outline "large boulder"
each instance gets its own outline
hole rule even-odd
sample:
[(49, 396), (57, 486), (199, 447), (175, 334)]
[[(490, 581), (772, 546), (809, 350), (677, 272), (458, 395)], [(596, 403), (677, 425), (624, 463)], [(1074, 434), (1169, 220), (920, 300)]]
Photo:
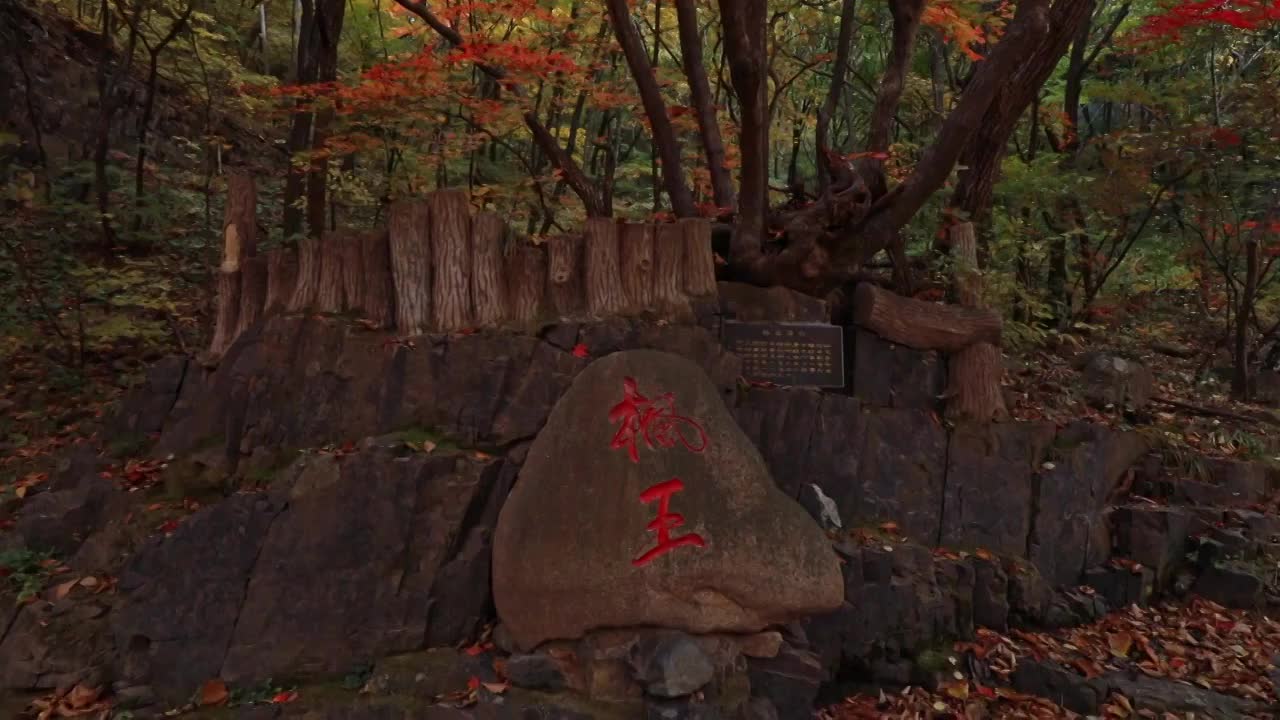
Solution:
[(1103, 352), (1089, 353), (1083, 360), (1083, 390), (1085, 398), (1092, 404), (1101, 407), (1112, 405), (1140, 408), (1149, 403), (1154, 392), (1154, 376), (1150, 369), (1138, 361)]
[(523, 470), (501, 513), (495, 535), (493, 563), (494, 594), (498, 612), (518, 646), (528, 649), (550, 639), (573, 639), (596, 627), (661, 626), (696, 632), (749, 632), (841, 606), (841, 569), (826, 537), (800, 506), (776, 488), (759, 453), (731, 417), (711, 380), (694, 364), (671, 354), (647, 350), (616, 353), (597, 361), (582, 372), (559, 402), (529, 451)]

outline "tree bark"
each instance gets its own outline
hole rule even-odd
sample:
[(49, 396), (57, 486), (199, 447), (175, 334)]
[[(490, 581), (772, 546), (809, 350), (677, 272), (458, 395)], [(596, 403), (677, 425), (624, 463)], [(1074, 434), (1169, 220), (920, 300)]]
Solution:
[(627, 223), (619, 228), (619, 238), (621, 262), (621, 281), (629, 309), (635, 313), (642, 313), (652, 309), (654, 284), (654, 225), (646, 223)]
[[(887, 152), (891, 145), (893, 128), (914, 51), (925, 0), (889, 0), (890, 11), (893, 19), (892, 48), (886, 69), (882, 77), (871, 118), (866, 143), (866, 150), (870, 152)], [(860, 159), (858, 165), (875, 199), (881, 196), (888, 190), (884, 172), (884, 160), (872, 157)]]
[(256, 323), (263, 316), (267, 291), (268, 268), (266, 258), (260, 257), (249, 257), (241, 265), (240, 307), (238, 312), (237, 325), (234, 336), (238, 337)]
[(957, 352), (978, 342), (1000, 343), (1002, 323), (998, 314), (989, 310), (934, 303), (901, 296), (867, 283), (860, 283), (854, 292), (854, 322), (892, 342), (921, 350), (937, 350), (947, 352)]
[(682, 64), (689, 84), (691, 100), (697, 117), (701, 139), (708, 166), (714, 201), (717, 207), (731, 213), (736, 203), (736, 195), (729, 169), (725, 166), (726, 154), (720, 131), (716, 109), (704, 64), (701, 32), (698, 24), (696, 0), (675, 0), (677, 12)]
[(323, 233), (319, 242), (320, 270), (315, 303), (315, 310), (324, 313), (337, 313), (344, 311), (344, 281), (342, 265), (343, 253), (343, 245), (349, 240), (346, 232), (334, 231)]
[(434, 272), (432, 304), (434, 327), (441, 332), (453, 332), (473, 327), (473, 316), (470, 303), (471, 289), (472, 258), (469, 201), (465, 191), (454, 189), (434, 191), (429, 198), (430, 207), (432, 264)]
[(550, 294), (556, 313), (563, 319), (579, 317), (584, 311), (586, 302), (585, 295), (582, 251), (583, 243), (582, 237), (575, 235), (560, 235), (548, 238), (547, 243)]
[(728, 61), (733, 88), (739, 102), (739, 147), (740, 153), (738, 226), (731, 241), (731, 258), (735, 265), (742, 267), (751, 275), (761, 271), (756, 268), (767, 261), (763, 253), (768, 209), (769, 105), (767, 65), (767, 0), (719, 0), (725, 56)]
[(1250, 397), (1248, 341), (1250, 322), (1254, 312), (1255, 297), (1257, 292), (1259, 269), (1259, 244), (1256, 233), (1251, 233), (1245, 244), (1246, 271), (1243, 286), (1240, 295), (1235, 319), (1234, 360), (1232, 383), (1232, 391), (1238, 400), (1248, 401)]
[(257, 201), (255, 182), (252, 176), (245, 173), (235, 173), (228, 176), (228, 191), (224, 215), (224, 244), (223, 267), (229, 270), (234, 270), (240, 267), (244, 259), (255, 256), (257, 251), (256, 205)]
[(375, 328), (382, 329), (393, 327), (395, 319), (395, 309), (394, 304), (395, 292), (388, 235), (387, 231), (372, 231), (361, 235), (361, 251), (364, 276), (362, 285), (363, 293), (361, 302), (362, 314)]
[(267, 288), (264, 313), (273, 313), (286, 311), (295, 290), (298, 274), (298, 257), (295, 251), (284, 248), (280, 248), (266, 253), (268, 263)]
[(342, 235), (339, 251), (341, 262), (343, 304), (345, 310), (362, 311), (366, 294), (364, 285), (369, 281), (364, 259), (364, 237), (370, 233), (347, 232)]
[(843, 0), (842, 3), (834, 63), (832, 67), (832, 75), (825, 100), (818, 113), (815, 134), (815, 141), (818, 158), (817, 162), (819, 190), (825, 197), (831, 185), (831, 175), (828, 164), (822, 159), (831, 149), (829, 139), (830, 122), (839, 105), (849, 62), (855, 24), (856, 0)]
[(509, 243), (505, 252), (505, 276), (507, 291), (508, 310), (506, 314), (508, 321), (520, 328), (530, 330), (534, 328), (542, 312), (547, 274), (547, 261), (543, 250), (522, 238), (518, 238)]
[(471, 289), (475, 323), (478, 327), (495, 326), (503, 322), (507, 306), (503, 273), (502, 247), (506, 226), (502, 218), (493, 212), (480, 213), (473, 221), (471, 227), (473, 252)]
[(320, 240), (312, 238), (306, 238), (298, 242), (298, 270), (294, 292), (288, 306), (289, 312), (296, 312), (305, 311), (313, 308), (316, 302), (321, 278), (321, 255)]
[(680, 144), (673, 127), (653, 70), (645, 54), (642, 39), (632, 20), (628, 0), (606, 0), (613, 27), (634, 81), (650, 124), (652, 138), (661, 159), (664, 187), (670, 199), (674, 213), (679, 217), (693, 217), (697, 215), (692, 195), (683, 173)]
[(681, 227), (671, 222), (655, 225), (653, 260), (654, 265), (653, 278), (653, 301), (656, 309), (662, 314), (672, 316), (683, 316), (689, 312), (689, 301), (683, 293), (684, 239)]
[(396, 327), (400, 335), (409, 336), (425, 334), (431, 326), (432, 272), (432, 258), (430, 228), (430, 211), (427, 201), (401, 200), (391, 204), (389, 211), (389, 250), (395, 294)]
[(596, 317), (605, 317), (622, 313), (626, 308), (626, 301), (621, 282), (617, 224), (610, 219), (591, 218), (586, 221), (585, 236), (585, 280), (588, 313)]
[(209, 350), (210, 356), (214, 359), (220, 358), (235, 340), (240, 308), (240, 271), (220, 269), (217, 274), (217, 305), (214, 331)]
[(684, 242), (683, 289), (690, 298), (701, 298), (715, 295), (717, 291), (714, 255), (712, 247), (711, 225), (708, 220), (700, 218), (678, 220)]
[[(984, 422), (1007, 419), (1008, 415), (1001, 386), (1004, 369), (1002, 356), (998, 346), (990, 342), (978, 342), (956, 352), (950, 359), (946, 414), (951, 419)], [(956, 265), (954, 280), (957, 298), (962, 306), (975, 309), (982, 307), (982, 278), (978, 268), (976, 237), (973, 224), (967, 222), (958, 224), (950, 228), (952, 255)]]

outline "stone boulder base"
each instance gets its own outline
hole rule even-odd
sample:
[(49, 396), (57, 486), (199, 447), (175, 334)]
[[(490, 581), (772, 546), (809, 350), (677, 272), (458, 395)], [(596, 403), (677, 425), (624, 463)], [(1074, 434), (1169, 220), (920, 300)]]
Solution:
[[(501, 514), (495, 534), (493, 576), (496, 606), (515, 643), (525, 650), (550, 639), (573, 639), (596, 627), (661, 626), (696, 632), (753, 632), (791, 619), (838, 608), (843, 600), (839, 563), (826, 537), (802, 508), (776, 488), (757, 450), (733, 420), (715, 386), (696, 365), (673, 355), (652, 351), (626, 351), (607, 356), (586, 368), (554, 408), (547, 424), (531, 446), (526, 463)], [(680, 526), (670, 514), (663, 530), (657, 528), (664, 504), (667, 512), (683, 518)], [(663, 534), (674, 546), (652, 554)]]

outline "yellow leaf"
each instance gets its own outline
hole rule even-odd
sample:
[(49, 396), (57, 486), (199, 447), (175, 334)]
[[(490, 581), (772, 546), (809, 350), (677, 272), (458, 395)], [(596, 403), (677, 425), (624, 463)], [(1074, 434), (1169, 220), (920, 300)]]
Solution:
[(76, 579), (58, 584), (54, 589), (54, 596), (55, 600), (60, 600), (66, 597), (75, 585), (80, 582), (80, 579)]
[(215, 678), (208, 681), (201, 687), (199, 701), (199, 705), (204, 706), (211, 706), (220, 705), (226, 702), (229, 696), (228, 690), (224, 681)]
[(1120, 658), (1124, 658), (1128, 656), (1133, 644), (1133, 637), (1127, 632), (1119, 632), (1108, 635), (1108, 641), (1109, 649), (1114, 656)]
[(970, 693), (969, 684), (966, 682), (956, 682), (954, 683), (948, 683), (944, 685), (944, 690), (947, 695), (954, 698), (963, 700), (968, 698)]
[(27, 492), (27, 487), (23, 486), (20, 486), (15, 489), (15, 494), (18, 499), (24, 498)]

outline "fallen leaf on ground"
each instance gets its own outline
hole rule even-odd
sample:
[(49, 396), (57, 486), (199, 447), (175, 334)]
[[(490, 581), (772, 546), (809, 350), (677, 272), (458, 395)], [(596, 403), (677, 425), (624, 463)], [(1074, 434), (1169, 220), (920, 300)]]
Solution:
[(212, 706), (221, 705), (226, 702), (229, 697), (229, 693), (225, 682), (219, 679), (213, 679), (206, 682), (201, 688), (199, 695), (199, 705), (204, 706)]

